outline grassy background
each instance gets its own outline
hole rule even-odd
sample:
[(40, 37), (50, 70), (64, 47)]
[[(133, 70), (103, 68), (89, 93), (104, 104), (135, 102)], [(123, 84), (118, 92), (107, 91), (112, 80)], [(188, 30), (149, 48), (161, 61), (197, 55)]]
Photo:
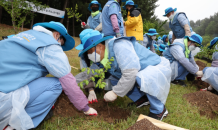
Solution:
[[(192, 86), (187, 81), (188, 87), (183, 87), (176, 85), (171, 85), (170, 92), (166, 104), (166, 108), (168, 109), (169, 113), (168, 117), (163, 119), (164, 122), (181, 127), (194, 130), (218, 130), (218, 119), (213, 120), (209, 119), (204, 116), (200, 116), (198, 108), (189, 104), (186, 100), (181, 97), (187, 93), (191, 93), (196, 91), (196, 86)], [(124, 120), (116, 124), (110, 124), (99, 119), (95, 118), (92, 120), (79, 117), (75, 117), (65, 118), (56, 116), (51, 119), (47, 121), (42, 123), (36, 130), (57, 130), (55, 129), (62, 130), (74, 130), (78, 129), (80, 130), (93, 129), (98, 130), (102, 129), (107, 130), (112, 129), (110, 130), (117, 129), (125, 129), (134, 124), (140, 114), (148, 115), (149, 111), (149, 106), (144, 107), (137, 109), (135, 107), (127, 108), (126, 107), (129, 102), (132, 102), (126, 97), (122, 98), (118, 97), (118, 98), (114, 103), (110, 103), (111, 106), (115, 105), (125, 109), (129, 109), (131, 111), (131, 115), (126, 121)], [(75, 67), (80, 68), (78, 54), (80, 52), (75, 49), (65, 52), (68, 57), (70, 64)], [(14, 33), (11, 27), (0, 24), (0, 40), (2, 36), (6, 36)], [(75, 75), (79, 73), (79, 71), (75, 69), (72, 69), (72, 74)], [(75, 37), (76, 45), (80, 44), (80, 39)], [(97, 99), (103, 98), (103, 94), (99, 94)], [(211, 64), (206, 64), (209, 66)]]

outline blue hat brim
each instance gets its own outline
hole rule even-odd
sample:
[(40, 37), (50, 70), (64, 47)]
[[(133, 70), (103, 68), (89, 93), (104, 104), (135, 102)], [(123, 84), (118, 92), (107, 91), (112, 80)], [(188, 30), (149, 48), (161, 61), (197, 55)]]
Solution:
[(75, 44), (75, 40), (72, 38), (74, 37), (72, 37), (66, 32), (62, 29), (61, 29), (57, 26), (56, 26), (51, 23), (37, 23), (33, 25), (33, 27), (36, 26), (41, 26), (46, 28), (50, 28), (55, 30), (59, 32), (65, 39), (66, 40), (64, 45), (62, 46), (61, 46), (63, 50), (64, 51), (68, 51), (74, 48)]
[(150, 36), (158, 35), (158, 33), (145, 33)]
[[(87, 51), (92, 48), (96, 46), (100, 43), (106, 40), (113, 38), (113, 36), (109, 36), (105, 37), (97, 41), (91, 45), (89, 46), (85, 49), (79, 52), (79, 57), (80, 57)], [(83, 44), (78, 45), (81, 47), (78, 48), (82, 47), (79, 45), (81, 45)], [(77, 47), (78, 47), (78, 46), (77, 45)]]
[(203, 46), (199, 43), (197, 43), (199, 42), (190, 37), (186, 36), (183, 38), (187, 38), (192, 41), (200, 45), (201, 46)]
[[(175, 8), (174, 11), (175, 13), (177, 10), (177, 8)], [(166, 17), (168, 13), (162, 16)], [(172, 11), (171, 10), (171, 12), (172, 12)], [(169, 13), (170, 13), (170, 12), (169, 11)]]
[(166, 51), (164, 50), (160, 48), (159, 47), (159, 51)]
[[(217, 43), (218, 39), (218, 37), (217, 37), (212, 40), (210, 42), (210, 46), (207, 47), (210, 49)], [(211, 42), (214, 41), (214, 40), (216, 41), (212, 44)]]
[[(139, 7), (138, 6), (136, 3), (134, 6), (133, 4), (134, 8), (135, 8)], [(125, 4), (122, 8), (125, 10), (126, 10), (126, 6)]]
[[(92, 4), (95, 4), (93, 3), (90, 3), (88, 9), (91, 13), (92, 12), (91, 7)], [(102, 10), (101, 4), (99, 3), (98, 2), (99, 8), (99, 10)]]

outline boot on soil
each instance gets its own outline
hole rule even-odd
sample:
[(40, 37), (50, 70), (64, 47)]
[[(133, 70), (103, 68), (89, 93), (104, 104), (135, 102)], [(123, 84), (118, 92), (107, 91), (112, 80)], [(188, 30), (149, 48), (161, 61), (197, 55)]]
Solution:
[(142, 107), (143, 106), (149, 105), (150, 104), (148, 99), (146, 95), (143, 96), (135, 102), (132, 102), (127, 105), (127, 107), (134, 106), (134, 105), (138, 108)]
[(194, 81), (195, 79), (195, 75), (190, 73), (186, 76), (186, 77), (188, 81)]
[(187, 86), (184, 81), (179, 80), (175, 80), (170, 82), (175, 85), (180, 85), (184, 87), (186, 87)]
[(49, 112), (44, 119), (44, 121), (46, 121), (50, 119), (53, 115), (53, 111), (55, 107), (53, 106), (55, 105), (53, 105), (51, 110)]
[(160, 120), (161, 120), (168, 115), (168, 112), (166, 108), (164, 106), (164, 108), (163, 112), (159, 114), (155, 114), (151, 112), (150, 112), (148, 116), (155, 119)]

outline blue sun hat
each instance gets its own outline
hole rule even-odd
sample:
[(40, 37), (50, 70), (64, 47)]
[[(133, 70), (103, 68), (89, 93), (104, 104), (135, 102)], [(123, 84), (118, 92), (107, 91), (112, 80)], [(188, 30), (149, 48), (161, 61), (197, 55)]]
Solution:
[(218, 37), (215, 37), (214, 39), (210, 41), (210, 45), (207, 47), (210, 49), (217, 43), (218, 39)]
[(162, 40), (164, 43), (167, 37), (167, 35), (163, 35)]
[(149, 29), (148, 33), (145, 33), (150, 36), (158, 35), (158, 34), (156, 30), (156, 29), (150, 28), (152, 29)]
[(177, 8), (173, 9), (174, 8), (170, 7), (166, 9), (165, 10), (165, 15), (162, 16), (166, 17), (167, 15), (167, 14), (173, 11), (175, 11), (173, 12), (177, 11)]
[(98, 31), (91, 29), (86, 29), (82, 31), (79, 36), (81, 41), (81, 44), (76, 47), (77, 50), (81, 50), (79, 54), (79, 57), (83, 54), (90, 49), (94, 47), (100, 43), (108, 39), (114, 38), (112, 37), (114, 36), (110, 36), (104, 37), (104, 34), (103, 34)]
[(159, 48), (159, 52), (160, 51), (164, 52), (166, 47), (164, 44), (160, 44)]
[(99, 6), (99, 10), (102, 10), (101, 4), (96, 0), (94, 0), (89, 4), (88, 9), (91, 13), (92, 12), (91, 8), (92, 4), (97, 4)]
[(62, 23), (58, 22), (50, 21), (52, 22), (48, 22), (38, 23), (34, 24), (33, 27), (36, 26), (41, 26), (46, 28), (50, 28), (55, 30), (59, 32), (66, 40), (64, 45), (62, 46), (61, 46), (63, 50), (64, 51), (68, 51), (74, 48), (75, 44), (75, 42), (73, 38), (68, 34), (67, 30)]
[(203, 39), (200, 35), (196, 34), (191, 35), (190, 37), (186, 36), (184, 37), (187, 38), (192, 41), (198, 44), (196, 45), (198, 46), (202, 46), (202, 43)]
[(159, 39), (157, 40), (162, 39), (160, 35), (158, 38)]
[(133, 5), (135, 9), (136, 7), (137, 9), (138, 5), (133, 3), (135, 2), (131, 0), (127, 0), (129, 1), (126, 1), (126, 4), (122, 7), (125, 11), (126, 9), (126, 5)]

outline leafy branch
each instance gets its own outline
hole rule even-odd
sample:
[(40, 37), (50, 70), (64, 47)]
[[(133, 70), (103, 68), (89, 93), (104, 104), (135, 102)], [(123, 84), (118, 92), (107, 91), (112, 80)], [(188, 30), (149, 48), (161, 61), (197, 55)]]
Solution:
[(80, 21), (81, 21), (80, 18), (82, 15), (83, 14), (80, 14), (76, 11), (78, 11), (78, 6), (76, 3), (75, 10), (71, 9), (73, 8), (66, 8), (68, 17), (69, 18), (75, 17), (77, 22)]
[(105, 72), (107, 72), (110, 68), (111, 70), (111, 65), (114, 60), (114, 57), (112, 57), (106, 64), (104, 67), (104, 68), (92, 70), (94, 69), (91, 70), (90, 68), (83, 68), (82, 71), (83, 72), (87, 71), (88, 76), (91, 72), (92, 73), (95, 75), (93, 76), (88, 79), (81, 81), (83, 82), (78, 83), (78, 84), (82, 89), (83, 87), (84, 84), (88, 85), (90, 81), (91, 81), (95, 82), (95, 78), (99, 78), (99, 81), (98, 79), (96, 86), (95, 84), (96, 89), (98, 86), (100, 89), (104, 89), (106, 85), (106, 84), (107, 83), (103, 82), (105, 77)]

